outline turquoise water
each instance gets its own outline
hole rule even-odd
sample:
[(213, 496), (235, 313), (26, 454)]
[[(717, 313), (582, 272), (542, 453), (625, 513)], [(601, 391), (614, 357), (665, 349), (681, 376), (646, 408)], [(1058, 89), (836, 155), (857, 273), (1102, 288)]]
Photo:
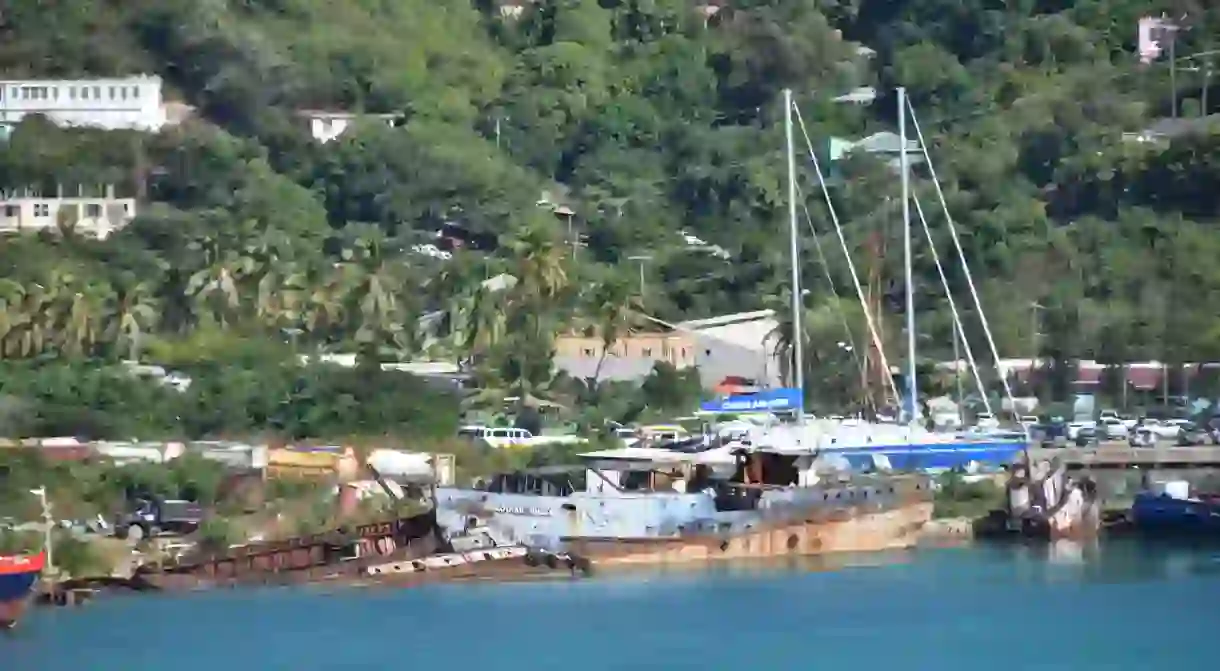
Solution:
[(580, 669), (590, 671), (618, 669), (928, 669), (1045, 670), (1214, 669), (1213, 641), (1220, 630), (1220, 551), (1116, 544), (1088, 550), (1063, 545), (1055, 552), (1027, 547), (933, 550), (783, 568), (726, 568), (695, 574), (640, 574), (581, 581), (451, 585), (395, 590), (303, 588), (101, 600), (77, 611), (39, 609), (12, 636), (0, 637), (0, 668), (35, 671), (218, 671), (437, 669)]

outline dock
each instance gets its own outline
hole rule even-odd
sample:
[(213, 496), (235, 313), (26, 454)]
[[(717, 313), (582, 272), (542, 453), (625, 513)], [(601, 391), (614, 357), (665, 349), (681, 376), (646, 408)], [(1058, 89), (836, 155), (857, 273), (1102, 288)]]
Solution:
[(1097, 447), (1030, 448), (1029, 455), (1035, 461), (1057, 458), (1065, 464), (1069, 470), (1116, 469), (1173, 469), (1182, 470), (1220, 468), (1220, 446), (1198, 446), (1188, 447), (1164, 446), (1141, 448), (1133, 448), (1124, 443), (1104, 443)]

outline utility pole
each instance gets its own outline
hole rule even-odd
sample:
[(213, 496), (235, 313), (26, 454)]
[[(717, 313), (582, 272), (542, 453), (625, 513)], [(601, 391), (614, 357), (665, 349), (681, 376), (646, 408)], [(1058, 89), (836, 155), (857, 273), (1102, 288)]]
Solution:
[(562, 205), (554, 208), (553, 213), (558, 216), (565, 217), (567, 221), (567, 235), (571, 245), (571, 252), (573, 263), (576, 259), (578, 243), (578, 239), (574, 232), (573, 223), (575, 212), (571, 208)]
[(1208, 89), (1210, 85), (1212, 70), (1212, 61), (1215, 51), (1210, 49), (1199, 55), (1204, 58), (1203, 67), (1203, 81), (1200, 93), (1200, 111), (1199, 116), (1204, 117), (1209, 115), (1208, 103), (1209, 93)]
[(47, 492), (45, 486), (40, 486), (39, 488), (30, 490), (30, 493), (38, 498), (41, 506), (43, 522), (45, 562), (46, 566), (45, 573), (51, 574), (53, 567), (53, 554), (52, 531), (54, 527), (54, 518), (51, 504), (48, 499)]
[(1040, 353), (1040, 326), (1039, 313), (1044, 307), (1035, 301), (1030, 303), (1030, 321), (1032, 348), (1031, 370), (1036, 369)]
[(797, 425), (803, 427), (805, 418), (804, 407), (803, 343), (802, 318), (803, 298), (801, 288), (796, 198), (797, 196), (792, 116), (793, 102), (791, 89), (784, 89), (783, 94), (785, 109), (785, 133), (787, 157), (788, 185), (788, 204), (790, 243), (792, 312), (794, 376), (795, 385), (799, 392), (799, 401), (797, 409)]
[(1171, 101), (1171, 116), (1174, 120), (1178, 118), (1178, 106), (1176, 76), (1176, 45), (1178, 26), (1173, 24), (1170, 31), (1170, 42), (1169, 49), (1170, 71)]
[(905, 293), (906, 303), (907, 351), (908, 364), (907, 377), (907, 392), (909, 407), (908, 422), (915, 422), (918, 405), (916, 371), (916, 345), (914, 295), (912, 264), (912, 227), (910, 205), (909, 157), (907, 143), (907, 101), (905, 88), (900, 86), (897, 90), (901, 182), (902, 196)]
[(628, 257), (628, 260), (633, 261), (637, 261), (639, 265), (639, 278), (640, 294), (641, 298), (645, 297), (646, 293), (645, 263), (652, 261), (653, 257), (650, 255), (637, 255)]

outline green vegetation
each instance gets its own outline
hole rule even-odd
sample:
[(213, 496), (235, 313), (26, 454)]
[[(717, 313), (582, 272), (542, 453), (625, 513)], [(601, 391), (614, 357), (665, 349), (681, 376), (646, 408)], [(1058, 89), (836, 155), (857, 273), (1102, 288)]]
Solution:
[(933, 518), (952, 518), (965, 517), (975, 520), (983, 517), (992, 511), (1003, 509), (1005, 503), (1006, 489), (993, 479), (987, 479), (971, 482), (966, 481), (960, 473), (950, 472), (943, 475), (937, 482), (938, 488), (935, 495)]
[[(394, 503), (379, 497), (362, 500), (352, 515), (338, 518), (331, 479), (306, 480), (276, 479), (250, 486), (240, 475), (228, 473), (224, 466), (189, 453), (165, 464), (134, 463), (119, 465), (103, 458), (80, 461), (49, 461), (42, 451), (0, 448), (0, 554), (40, 551), (44, 544), (43, 532), (29, 523), (41, 519), (40, 503), (29, 491), (45, 485), (56, 519), (85, 524), (100, 516), (109, 521), (128, 511), (133, 499), (147, 497), (194, 500), (203, 504), (208, 512), (199, 530), (190, 537), (205, 551), (223, 551), (254, 536), (271, 539), (312, 534), (348, 525), (418, 514), (421, 505), (412, 499)], [(591, 446), (548, 446), (531, 449), (495, 449), (449, 438), (447, 442), (426, 442), (422, 447), (456, 454), (459, 480), (466, 483), (479, 475), (572, 461), (574, 454)], [(129, 561), (131, 548), (123, 541), (56, 526), (53, 535), (56, 567), (72, 576), (107, 574)], [(146, 541), (139, 547), (155, 557), (156, 544)]]
[[(893, 86), (906, 85), (922, 122), (1002, 353), (1068, 359), (1206, 361), (1220, 355), (1220, 323), (1210, 305), (1220, 291), (1214, 189), (1220, 167), (1216, 135), (1188, 135), (1163, 146), (1123, 139), (1169, 111), (1169, 80), (1164, 66), (1139, 67), (1131, 42), (1141, 13), (1189, 15), (1178, 55), (1202, 51), (1220, 27), (1220, 14), (1200, 2), (859, 0), (844, 2), (733, 0), (711, 15), (687, 0), (545, 0), (524, 4), (515, 18), (498, 3), (407, 0), (391, 3), (302, 0), (64, 0), (51, 12), (32, 2), (5, 12), (0, 64), (9, 77), (74, 77), (157, 73), (173, 95), (196, 107), (197, 119), (154, 135), (61, 129), (31, 117), (0, 151), (0, 188), (53, 190), (109, 182), (150, 202), (131, 226), (103, 242), (84, 239), (66, 219), (57, 234), (0, 243), (0, 348), (0, 417), (9, 432), (195, 436), (270, 433), (301, 436), (442, 432), (457, 421), (455, 401), (370, 370), (341, 374), (233, 360), (237, 344), (279, 353), (271, 361), (324, 351), (358, 351), (365, 363), (430, 357), (462, 361), (483, 391), (467, 407), (558, 398), (571, 408), (622, 407), (568, 418), (590, 426), (671, 406), (605, 400), (614, 391), (557, 377), (549, 363), (556, 333), (572, 330), (611, 336), (636, 326), (636, 308), (665, 320), (760, 308), (785, 285), (784, 190), (779, 90), (794, 88), (815, 141), (862, 137), (893, 125)], [(831, 291), (817, 263), (806, 263), (809, 378), (827, 382), (811, 391), (820, 406), (847, 405), (860, 397), (852, 360), (838, 347), (845, 315), (860, 352), (865, 339), (843, 259), (830, 252)], [(874, 263), (887, 281), (900, 278), (898, 180), (877, 161), (857, 156), (836, 165), (838, 210), (860, 263), (871, 244), (890, 250)], [(923, 354), (943, 358), (951, 351), (947, 310), (927, 245), (915, 244)], [(179, 398), (123, 382), (97, 364), (126, 357), (175, 365), (197, 352), (195, 385)], [(395, 127), (369, 122), (322, 146), (311, 141), (296, 113), (307, 107), (397, 114)], [(496, 251), (458, 251), (448, 262), (410, 252), (447, 221), (500, 240)], [(1176, 81), (1184, 115), (1202, 112), (1201, 74), (1182, 69)], [(807, 173), (801, 185), (828, 252), (837, 249), (816, 185)], [(928, 178), (915, 179), (944, 257), (950, 248)], [(881, 96), (873, 106), (834, 105), (829, 98), (860, 85), (875, 85)], [(729, 251), (730, 261), (686, 248), (682, 229)], [(535, 203), (545, 191), (577, 214), (558, 218)], [(1042, 386), (1045, 397), (1067, 393), (1061, 364)], [(650, 253), (644, 296), (628, 256)], [(499, 293), (481, 284), (504, 271), (519, 281)], [(901, 287), (893, 286), (882, 299), (884, 312), (899, 312)], [(898, 339), (900, 319), (885, 315), (886, 341)], [(985, 351), (976, 319), (966, 326), (977, 353)], [(964, 276), (953, 271), (954, 290), (965, 297)]]

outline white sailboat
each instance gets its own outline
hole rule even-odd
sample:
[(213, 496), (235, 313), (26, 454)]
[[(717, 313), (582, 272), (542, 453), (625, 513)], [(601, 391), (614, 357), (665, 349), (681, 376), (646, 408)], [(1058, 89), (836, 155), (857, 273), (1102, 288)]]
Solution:
[[(904, 243), (904, 266), (906, 285), (906, 394), (900, 394), (891, 376), (889, 380), (894, 396), (903, 400), (904, 416), (901, 425), (856, 420), (807, 419), (803, 409), (798, 410), (795, 424), (775, 424), (752, 430), (749, 442), (760, 448), (813, 450), (855, 467), (886, 466), (902, 469), (940, 469), (966, 466), (972, 462), (987, 464), (1010, 463), (1028, 447), (1027, 432), (965, 435), (929, 431), (917, 423), (918, 393), (916, 382), (916, 337), (912, 272), (912, 201), (930, 245), (932, 240), (924, 212), (911, 192), (907, 125), (908, 117), (914, 124), (922, 157), (931, 172), (965, 275), (993, 357), (999, 358), (951, 217), (948, 212), (912, 106), (901, 88), (897, 90)], [(804, 392), (801, 320), (801, 301), (799, 243), (793, 118), (795, 114), (804, 135), (811, 163), (816, 171), (843, 252), (846, 257), (858, 299), (865, 305), (865, 297), (826, 185), (824, 175), (790, 91), (785, 91), (785, 130), (787, 149), (790, 241), (795, 385)], [(954, 319), (954, 326), (980, 391), (984, 388), (936, 249), (931, 247)], [(866, 322), (872, 341), (881, 354), (883, 369), (889, 370), (875, 324), (866, 308)], [(1004, 380), (1004, 388), (1011, 401), (1012, 393)], [(982, 393), (988, 412), (992, 409)]]

